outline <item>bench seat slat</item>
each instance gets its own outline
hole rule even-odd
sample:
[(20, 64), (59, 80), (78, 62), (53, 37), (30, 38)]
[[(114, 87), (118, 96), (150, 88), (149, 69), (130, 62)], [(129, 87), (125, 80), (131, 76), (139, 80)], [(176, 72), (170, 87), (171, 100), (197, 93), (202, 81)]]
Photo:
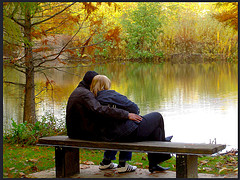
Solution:
[(161, 152), (181, 154), (192, 154), (201, 155), (205, 154), (205, 155), (217, 153), (219, 151), (223, 150), (226, 146), (227, 145), (215, 144), (198, 144), (190, 143), (168, 142), (151, 141), (135, 142), (112, 142), (94, 141), (90, 141), (75, 139), (71, 139), (67, 137), (69, 136), (53, 136), (49, 137), (44, 137), (39, 139), (38, 145), (59, 146), (69, 147), (97, 149), (123, 150), (127, 151), (144, 152)]

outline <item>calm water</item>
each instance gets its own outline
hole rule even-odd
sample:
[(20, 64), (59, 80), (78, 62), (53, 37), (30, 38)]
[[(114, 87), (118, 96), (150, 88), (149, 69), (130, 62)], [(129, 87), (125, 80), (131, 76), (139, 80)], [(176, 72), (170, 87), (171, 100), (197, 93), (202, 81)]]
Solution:
[[(54, 90), (43, 91), (39, 94), (43, 87), (45, 80), (44, 76), (36, 75), (37, 113), (38, 117), (51, 113), (55, 115), (59, 122), (64, 121), (65, 115), (65, 109), (68, 97), (81, 80), (86, 71), (90, 70), (94, 70), (109, 77), (112, 81), (112, 89), (113, 89), (125, 95), (139, 105), (142, 115), (155, 111), (159, 112), (164, 116), (166, 135), (174, 135), (173, 142), (190, 142), (208, 143), (216, 138), (216, 142), (227, 144), (227, 149), (238, 148), (238, 71), (237, 64), (220, 63), (198, 64), (157, 64), (142, 63), (116, 62), (114, 63), (85, 68), (65, 69), (66, 72), (52, 71), (48, 71), (49, 79), (53, 80)], [(4, 132), (11, 127), (11, 118), (19, 123), (22, 121), (23, 88), (10, 85), (4, 85), (3, 90), (3, 118)], [(4, 77), (9, 81), (14, 80), (18, 82), (24, 82), (24, 77), (10, 69), (4, 69)]]

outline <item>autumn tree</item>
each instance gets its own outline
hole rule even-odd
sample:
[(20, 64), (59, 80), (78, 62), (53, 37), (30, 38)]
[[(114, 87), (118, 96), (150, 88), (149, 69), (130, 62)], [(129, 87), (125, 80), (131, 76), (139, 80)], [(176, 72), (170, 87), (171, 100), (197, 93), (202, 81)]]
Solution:
[(221, 12), (217, 13), (216, 13), (212, 16), (217, 19), (220, 22), (226, 23), (225, 24), (230, 26), (235, 30), (237, 31), (238, 29), (238, 2), (219, 2), (218, 4), (217, 2), (216, 8), (220, 9)]
[[(91, 43), (91, 38), (98, 33), (98, 28), (102, 24), (96, 24), (97, 20), (93, 12), (96, 11), (101, 4), (100, 2), (95, 3), (87, 2), (76, 3), (76, 2), (24, 2), (3, 2), (3, 32), (4, 66), (9, 66), (24, 74), (25, 76), (24, 92), (25, 94), (24, 101), (23, 122), (34, 123), (37, 121), (35, 107), (35, 88), (34, 79), (35, 73), (43, 73), (46, 77), (46, 86), (51, 85), (51, 82), (44, 72), (47, 69), (54, 68), (59, 70), (64, 64), (68, 63), (64, 58), (68, 53), (73, 57), (78, 57), (79, 60), (84, 52), (85, 48), (99, 44), (100, 42)], [(65, 41), (59, 44), (59, 38), (65, 37)], [(77, 38), (80, 31), (85, 35)], [(91, 29), (90, 31), (86, 31), (86, 29)], [(5, 82), (10, 83), (14, 84), (14, 82)]]

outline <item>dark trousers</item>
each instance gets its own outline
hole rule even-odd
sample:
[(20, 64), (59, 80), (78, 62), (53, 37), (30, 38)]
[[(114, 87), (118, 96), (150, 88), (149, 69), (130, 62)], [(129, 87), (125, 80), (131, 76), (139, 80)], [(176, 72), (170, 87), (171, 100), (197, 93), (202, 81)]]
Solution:
[[(139, 124), (138, 128), (129, 135), (128, 136), (119, 138), (117, 141), (133, 142), (136, 141), (165, 141), (165, 135), (164, 122), (163, 118), (161, 114), (157, 112), (153, 112), (146, 115), (144, 115), (142, 120)], [(154, 166), (162, 162), (171, 158), (170, 154), (160, 153), (148, 153), (149, 166)]]
[[(120, 151), (119, 156), (119, 161), (130, 161), (132, 156), (132, 152), (124, 151)], [(106, 150), (104, 153), (104, 159), (109, 160), (116, 160), (116, 157), (115, 157), (117, 153), (117, 151), (110, 150)]]

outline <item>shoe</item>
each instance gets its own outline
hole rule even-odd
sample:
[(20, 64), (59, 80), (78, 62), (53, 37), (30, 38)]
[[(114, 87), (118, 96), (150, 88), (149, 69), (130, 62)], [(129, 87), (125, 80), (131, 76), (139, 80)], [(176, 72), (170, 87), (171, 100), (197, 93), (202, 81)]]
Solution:
[(173, 137), (174, 136), (169, 136), (165, 138), (166, 141), (171, 142), (171, 140)]
[(111, 163), (107, 165), (105, 165), (101, 162), (99, 166), (100, 171), (101, 170), (110, 169), (114, 169), (118, 167), (118, 164), (114, 163)]
[(132, 172), (136, 170), (137, 168), (137, 166), (133, 166), (126, 163), (124, 167), (122, 167), (119, 165), (118, 164), (117, 171), (119, 173)]
[(170, 169), (170, 167), (167, 167), (165, 168), (158, 165), (150, 167), (149, 166), (149, 170), (152, 174), (154, 171), (164, 171)]

